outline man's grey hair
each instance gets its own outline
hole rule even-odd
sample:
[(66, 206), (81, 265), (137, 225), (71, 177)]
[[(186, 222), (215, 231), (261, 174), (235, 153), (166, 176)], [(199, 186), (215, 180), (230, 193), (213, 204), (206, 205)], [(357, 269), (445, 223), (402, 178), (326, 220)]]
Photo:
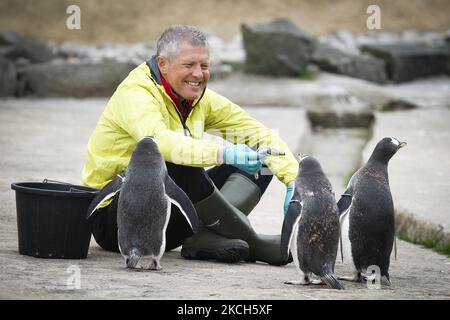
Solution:
[(170, 60), (179, 54), (181, 44), (185, 43), (189, 44), (193, 46), (204, 46), (208, 47), (207, 39), (205, 33), (199, 29), (193, 26), (187, 25), (176, 24), (171, 26), (164, 31), (159, 38), (157, 42), (157, 50), (156, 55), (164, 57)]

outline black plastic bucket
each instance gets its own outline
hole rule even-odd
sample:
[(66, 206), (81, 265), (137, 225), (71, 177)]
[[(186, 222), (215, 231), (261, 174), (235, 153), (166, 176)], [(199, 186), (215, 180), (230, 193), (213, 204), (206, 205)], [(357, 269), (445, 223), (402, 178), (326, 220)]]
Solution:
[(43, 183), (35, 182), (12, 183), (11, 188), (16, 191), (16, 202), (19, 254), (45, 258), (83, 259), (87, 257), (91, 236), (91, 222), (85, 219), (88, 206), (97, 193), (97, 189), (62, 183), (47, 183), (45, 179)]

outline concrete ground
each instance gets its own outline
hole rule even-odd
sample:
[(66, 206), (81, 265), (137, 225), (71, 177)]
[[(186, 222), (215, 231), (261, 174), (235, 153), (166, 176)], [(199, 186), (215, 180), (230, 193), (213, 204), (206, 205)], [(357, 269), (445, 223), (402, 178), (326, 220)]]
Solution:
[[(0, 298), (7, 299), (253, 299), (450, 299), (450, 261), (445, 255), (399, 240), (397, 260), (392, 259), (390, 271), (393, 285), (379, 290), (369, 288), (364, 284), (343, 282), (347, 290), (337, 291), (321, 286), (290, 286), (282, 282), (297, 278), (297, 273), (293, 264), (277, 267), (259, 263), (226, 264), (208, 261), (195, 261), (183, 259), (177, 249), (164, 255), (161, 262), (163, 270), (159, 272), (139, 272), (127, 270), (120, 255), (101, 250), (92, 238), (87, 260), (62, 260), (42, 259), (19, 255), (14, 191), (10, 189), (11, 182), (40, 181), (46, 178), (79, 184), (81, 168), (84, 160), (86, 144), (107, 99), (21, 99), (17, 100), (0, 100), (0, 164), (3, 170), (0, 180)], [(421, 207), (429, 208), (426, 218), (432, 222), (448, 225), (447, 199), (449, 170), (448, 155), (448, 111), (445, 107), (438, 110), (423, 110), (378, 115), (373, 140), (366, 146), (367, 151), (379, 137), (394, 135), (408, 142), (408, 146), (393, 158), (389, 171), (395, 202), (421, 215)], [(356, 164), (364, 145), (358, 132), (353, 131), (336, 135), (329, 132), (313, 137), (301, 107), (284, 108), (278, 106), (249, 107), (248, 111), (261, 121), (278, 130), (294, 152), (311, 153), (323, 160), (323, 165), (333, 184), (337, 195), (342, 191), (342, 175)], [(251, 223), (259, 233), (279, 234), (283, 216), (284, 185), (274, 180), (260, 203), (250, 215)], [(388, 95), (391, 88), (380, 88), (378, 93), (375, 86), (358, 83), (348, 87), (342, 84), (350, 80), (335, 78), (335, 82), (325, 76), (329, 90), (350, 92), (357, 85), (374, 95)], [(349, 274), (349, 267), (338, 260), (336, 266), (336, 275)], [(294, 80), (290, 85), (310, 93), (304, 86), (313, 87), (309, 84)], [(79, 271), (80, 277), (79, 289), (73, 281), (73, 270)], [(441, 97), (448, 93), (440, 92), (435, 95)], [(435, 174), (426, 177), (427, 171)], [(249, 86), (257, 86), (253, 81)]]

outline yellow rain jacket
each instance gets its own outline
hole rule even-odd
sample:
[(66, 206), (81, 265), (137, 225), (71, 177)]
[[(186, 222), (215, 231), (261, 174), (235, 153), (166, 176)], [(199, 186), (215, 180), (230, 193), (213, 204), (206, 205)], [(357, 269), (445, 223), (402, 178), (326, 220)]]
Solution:
[(265, 163), (281, 182), (286, 184), (296, 178), (298, 170), (298, 163), (287, 146), (276, 133), (251, 117), (247, 112), (224, 97), (208, 89), (204, 91), (203, 95), (193, 102), (191, 111), (184, 124), (174, 103), (165, 91), (163, 85), (158, 83), (146, 63), (142, 63), (132, 71), (119, 86), (109, 101), (96, 126), (89, 140), (87, 148), (87, 156), (82, 173), (82, 180), (85, 185), (97, 188), (102, 188), (126, 168), (138, 141), (145, 136), (153, 136), (165, 161), (183, 165), (205, 167), (217, 165), (217, 154), (221, 144), (218, 140), (202, 138), (205, 131), (220, 135), (225, 139), (233, 143), (245, 143), (251, 147), (266, 146), (274, 146), (286, 152), (285, 156), (267, 156)]

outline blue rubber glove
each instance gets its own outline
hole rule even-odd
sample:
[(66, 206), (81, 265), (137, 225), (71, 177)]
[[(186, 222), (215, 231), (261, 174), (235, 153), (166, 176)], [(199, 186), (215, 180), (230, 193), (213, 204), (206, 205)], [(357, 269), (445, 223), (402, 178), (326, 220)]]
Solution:
[(225, 148), (223, 152), (223, 157), (224, 163), (232, 165), (245, 172), (249, 174), (253, 174), (261, 169), (262, 165), (262, 158), (258, 153), (254, 151), (244, 144), (239, 144), (237, 145), (233, 145)]
[(294, 186), (288, 186), (286, 190), (286, 193), (284, 203), (284, 213), (286, 216), (289, 206), (289, 204), (293, 196), (294, 190)]

